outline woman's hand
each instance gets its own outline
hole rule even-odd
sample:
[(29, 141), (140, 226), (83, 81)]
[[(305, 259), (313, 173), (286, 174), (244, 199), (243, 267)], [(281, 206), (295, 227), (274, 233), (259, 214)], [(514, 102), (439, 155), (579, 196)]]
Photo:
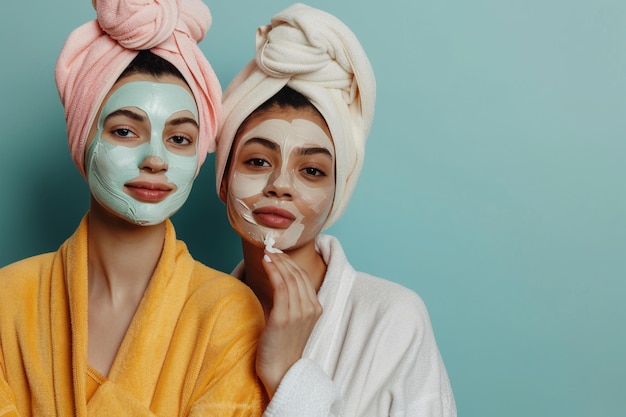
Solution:
[(266, 251), (263, 265), (273, 289), (273, 306), (269, 314), (266, 318), (266, 325), (259, 341), (256, 364), (257, 372), (271, 399), (282, 379), (290, 367), (301, 358), (308, 339), (317, 321), (322, 313), (322, 307), (317, 297), (316, 291), (309, 278), (307, 272), (298, 266), (286, 253), (270, 253)]

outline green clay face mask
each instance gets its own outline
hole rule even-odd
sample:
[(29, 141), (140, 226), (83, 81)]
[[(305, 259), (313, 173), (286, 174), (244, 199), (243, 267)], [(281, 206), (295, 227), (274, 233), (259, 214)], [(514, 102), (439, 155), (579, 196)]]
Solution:
[[(170, 131), (177, 132), (173, 119), (187, 118), (198, 124), (198, 113), (194, 98), (185, 88), (174, 84), (134, 81), (123, 85), (110, 96), (99, 115), (96, 134), (87, 152), (86, 159), (87, 180), (92, 194), (99, 203), (126, 220), (139, 225), (154, 225), (162, 222), (176, 212), (185, 202), (191, 190), (197, 167), (197, 131), (191, 142), (176, 132), (170, 138)], [(129, 121), (129, 126), (117, 125), (110, 132), (104, 130), (108, 119), (117, 116)], [(193, 146), (193, 152), (177, 152), (174, 143), (178, 144), (183, 138), (183, 145)], [(113, 137), (119, 142), (129, 138), (128, 146), (107, 140), (102, 137)], [(157, 165), (146, 168), (146, 161), (158, 161)], [(125, 119), (127, 113), (135, 116)]]

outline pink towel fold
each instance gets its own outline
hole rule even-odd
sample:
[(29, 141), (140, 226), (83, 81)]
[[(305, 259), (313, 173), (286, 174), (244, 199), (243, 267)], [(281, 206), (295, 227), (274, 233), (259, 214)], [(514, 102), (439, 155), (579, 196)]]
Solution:
[(55, 75), (58, 91), (65, 110), (68, 140), (72, 157), (81, 174), (85, 177), (84, 164), (84, 148), (91, 128), (104, 98), (119, 76), (138, 53), (139, 50), (148, 50), (172, 63), (181, 73), (190, 87), (198, 106), (200, 122), (200, 135), (198, 147), (198, 170), (204, 161), (207, 153), (215, 151), (215, 138), (221, 111), (221, 86), (209, 62), (197, 45), (204, 37), (211, 24), (211, 15), (207, 6), (200, 0), (93, 0), (97, 18), (75, 29), (69, 36), (60, 54), (55, 71)]

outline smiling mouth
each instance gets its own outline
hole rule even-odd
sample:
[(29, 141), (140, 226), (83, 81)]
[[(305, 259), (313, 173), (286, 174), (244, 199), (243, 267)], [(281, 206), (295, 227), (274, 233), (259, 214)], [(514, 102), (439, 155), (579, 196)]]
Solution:
[(296, 218), (291, 212), (273, 207), (264, 207), (254, 211), (253, 215), (258, 224), (268, 227), (282, 229), (288, 228)]

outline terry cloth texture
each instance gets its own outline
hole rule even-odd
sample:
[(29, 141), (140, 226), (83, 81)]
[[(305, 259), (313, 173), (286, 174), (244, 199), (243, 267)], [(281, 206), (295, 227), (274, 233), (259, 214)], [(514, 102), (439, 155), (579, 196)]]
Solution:
[(88, 329), (87, 296), (87, 223), (85, 217), (76, 232), (55, 252), (26, 259), (0, 269), (0, 416), (123, 416), (127, 417), (182, 416), (259, 416), (263, 410), (264, 393), (254, 372), (256, 340), (263, 326), (262, 310), (253, 293), (238, 280), (194, 261), (183, 242), (177, 240), (171, 221), (167, 221), (165, 242), (162, 255), (108, 375), (104, 377), (90, 367), (87, 358)]
[(211, 24), (212, 20), (208, 7), (200, 0), (94, 0), (97, 18), (75, 29), (68, 37), (58, 59), (55, 71), (56, 83), (65, 112), (68, 140), (73, 161), (84, 177), (84, 149), (91, 128), (104, 98), (123, 71), (141, 50), (148, 50), (170, 62), (180, 71), (190, 88), (198, 106), (200, 131), (198, 149), (198, 171), (208, 153), (215, 151), (215, 137), (221, 110), (221, 86), (210, 64), (197, 44), (203, 39)]
[(231, 148), (237, 131), (242, 122), (260, 105), (270, 98), (282, 88), (288, 86), (306, 96), (323, 116), (329, 127), (335, 147), (336, 159), (336, 190), (333, 208), (325, 225), (325, 229), (335, 222), (344, 211), (355, 186), (363, 163), (365, 143), (373, 120), (375, 100), (375, 79), (372, 67), (361, 45), (353, 32), (335, 16), (303, 4), (297, 3), (274, 16), (269, 25), (258, 28), (256, 36), (256, 56), (233, 80), (224, 92), (223, 113), (216, 154), (216, 182), (218, 194)]
[[(448, 375), (438, 348), (427, 309), (418, 294), (398, 284), (354, 270), (348, 261), (339, 241), (330, 235), (320, 235), (316, 241), (316, 248), (328, 266), (318, 297), (324, 310), (307, 343), (302, 359), (295, 363), (285, 375), (265, 412), (263, 417), (321, 417), (342, 416), (365, 417), (397, 416), (416, 417), (457, 417), (456, 406)], [(241, 278), (243, 263), (232, 274)]]

